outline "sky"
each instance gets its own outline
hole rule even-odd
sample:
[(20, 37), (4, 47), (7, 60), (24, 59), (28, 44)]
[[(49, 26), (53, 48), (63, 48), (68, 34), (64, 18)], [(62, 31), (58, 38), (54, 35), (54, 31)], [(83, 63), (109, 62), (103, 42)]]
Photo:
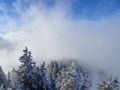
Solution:
[(12, 68), (10, 67), (15, 67), (20, 64), (18, 59), (22, 54), (22, 50), (27, 46), (32, 52), (33, 57), (35, 61), (40, 62), (43, 60), (66, 58), (78, 59), (90, 65), (98, 68), (103, 69), (113, 74), (120, 76), (119, 67), (120, 69), (120, 24), (119, 26), (120, 20), (120, 0), (0, 0), (0, 64), (6, 72)]

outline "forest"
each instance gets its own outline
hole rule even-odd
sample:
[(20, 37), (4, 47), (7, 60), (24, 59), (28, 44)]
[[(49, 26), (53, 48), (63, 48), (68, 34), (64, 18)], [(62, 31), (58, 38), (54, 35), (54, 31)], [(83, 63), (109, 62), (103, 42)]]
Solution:
[[(6, 75), (2, 69), (2, 66), (0, 66), (0, 90), (93, 90), (92, 86), (93, 85), (89, 71), (76, 60), (51, 60), (46, 66), (46, 63), (44, 62), (40, 62), (42, 63), (41, 65), (37, 65), (35, 61), (33, 59), (31, 54), (31, 50), (30, 52), (27, 47), (23, 50), (23, 55), (19, 57), (20, 66), (16, 67), (18, 68), (13, 68), (11, 72), (10, 70), (7, 75)], [(118, 78), (111, 75), (104, 80), (100, 82), (98, 82), (97, 87), (95, 90), (120, 90)]]

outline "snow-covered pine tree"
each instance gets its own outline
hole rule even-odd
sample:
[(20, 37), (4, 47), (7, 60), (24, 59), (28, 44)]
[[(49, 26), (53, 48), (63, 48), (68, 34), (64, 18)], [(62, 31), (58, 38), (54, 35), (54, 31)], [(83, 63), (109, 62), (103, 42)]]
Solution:
[(21, 88), (23, 90), (36, 90), (37, 89), (36, 78), (36, 73), (34, 72), (36, 67), (35, 66), (35, 62), (33, 62), (31, 54), (30, 50), (29, 52), (26, 46), (25, 50), (22, 51), (24, 52), (23, 57), (22, 55), (19, 59), (22, 64), (20, 65), (18, 71), (16, 71), (16, 73), (18, 77), (18, 81), (20, 82)]
[(48, 77), (50, 84), (50, 85), (52, 89), (53, 90), (58, 90), (56, 87), (56, 82), (57, 74), (59, 71), (57, 61), (51, 61), (50, 64), (49, 63), (47, 69), (48, 67), (47, 75), (48, 73)]
[(59, 90), (91, 90), (91, 82), (89, 76), (89, 74), (88, 74), (86, 69), (77, 62), (79, 61), (73, 60), (60, 60), (58, 61), (51, 61), (50, 65), (49, 63), (47, 70), (48, 68), (48, 76), (51, 72), (53, 74), (55, 81), (56, 89)]
[(108, 77), (108, 79), (104, 81), (102, 81), (102, 82), (98, 84), (98, 90), (120, 90), (120, 88), (118, 78), (113, 78), (113, 76), (109, 76), (111, 77)]
[[(48, 78), (50, 82), (50, 84), (53, 90), (60, 90), (58, 89), (62, 86), (60, 84), (62, 79), (60, 78), (62, 77), (58, 75), (60, 72), (58, 65), (58, 62), (56, 61), (51, 61), (50, 64), (48, 64), (47, 68), (48, 72), (47, 70), (48, 76)], [(60, 65), (60, 67), (61, 67), (61, 66)]]
[(62, 85), (61, 90), (80, 90), (81, 87), (79, 83), (81, 83), (79, 81), (79, 77), (78, 73), (76, 69), (77, 69), (74, 63), (74, 61), (69, 67), (67, 72), (64, 74), (66, 74), (61, 83)]
[(8, 72), (7, 78), (8, 88), (12, 88), (11, 77), (10, 72)]
[(1, 90), (5, 90), (5, 87), (4, 89), (3, 84), (1, 84), (0, 89)]
[(43, 64), (39, 67), (37, 67), (37, 85), (38, 83), (37, 87), (38, 86), (37, 90), (53, 90), (50, 85), (50, 82), (49, 81), (46, 73), (45, 62), (43, 62)]
[(91, 90), (92, 83), (91, 82), (87, 73), (88, 72), (83, 71), (85, 72), (82, 72), (83, 82), (82, 81), (81, 89), (79, 90)]
[(57, 61), (54, 61), (53, 68), (52, 70), (54, 71), (52, 71), (55, 76), (57, 74), (59, 70)]
[(13, 68), (11, 72), (8, 73), (8, 82), (9, 80), (8, 85), (8, 89), (15, 90), (22, 90), (20, 88), (21, 86), (19, 81), (18, 78), (17, 74), (15, 69)]
[(7, 80), (5, 75), (3, 71), (1, 65), (0, 67), (0, 84), (1, 88), (2, 88), (6, 89), (7, 87)]
[(90, 83), (91, 83), (88, 77), (88, 75), (83, 68), (79, 66), (79, 64), (75, 61), (71, 61), (69, 65), (68, 66), (64, 66), (62, 69), (61, 74), (62, 78), (61, 85), (61, 89), (59, 90), (91, 90), (90, 87), (91, 87)]
[(55, 76), (51, 73), (50, 72), (49, 77), (50, 85), (52, 89), (53, 90), (57, 90), (56, 87), (56, 81)]

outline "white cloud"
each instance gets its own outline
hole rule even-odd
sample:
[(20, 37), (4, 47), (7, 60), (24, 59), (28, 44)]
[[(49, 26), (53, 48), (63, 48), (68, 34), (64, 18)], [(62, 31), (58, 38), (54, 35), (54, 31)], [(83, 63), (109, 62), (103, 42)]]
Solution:
[[(120, 43), (120, 38), (119, 34), (120, 32), (120, 28), (119, 24), (120, 22), (120, 18), (119, 20), (120, 15), (112, 16), (108, 18), (105, 18), (101, 20), (85, 20), (78, 19), (80, 20), (74, 20), (70, 18), (70, 17), (66, 15), (66, 9), (65, 11), (59, 7), (59, 9), (56, 5), (55, 8), (50, 10), (49, 10), (42, 8), (41, 9), (36, 6), (30, 5), (32, 6), (25, 11), (26, 12), (22, 11), (20, 15), (21, 17), (17, 19), (13, 19), (8, 16), (7, 19), (4, 19), (7, 24), (2, 25), (2, 29), (0, 30), (6, 30), (5, 34), (1, 36), (15, 43), (17, 43), (17, 46), (15, 45), (14, 44), (15, 50), (10, 53), (7, 52), (2, 50), (0, 52), (0, 63), (3, 67), (4, 69), (8, 70), (8, 67), (14, 65), (18, 65), (19, 61), (17, 60), (18, 56), (22, 54), (21, 50), (26, 46), (32, 50), (33, 55), (36, 60), (38, 61), (42, 58), (76, 58), (80, 59), (89, 64), (103, 69), (103, 68), (109, 71), (115, 71), (115, 73), (118, 73), (119, 69), (120, 57), (120, 47), (119, 49)], [(111, 66), (111, 70), (109, 69)], [(3, 18), (5, 17), (0, 17)]]

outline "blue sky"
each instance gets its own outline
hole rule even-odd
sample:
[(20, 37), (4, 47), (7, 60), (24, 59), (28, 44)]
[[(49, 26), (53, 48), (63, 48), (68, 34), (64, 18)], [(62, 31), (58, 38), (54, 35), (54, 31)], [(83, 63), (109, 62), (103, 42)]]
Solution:
[[(73, 5), (73, 9), (74, 15), (78, 16), (78, 18), (80, 14), (83, 13), (85, 13), (85, 18), (93, 19), (91, 18), (95, 19), (94, 18), (98, 19), (103, 17), (107, 17), (107, 16), (115, 14), (119, 12), (120, 10), (120, 1), (118, 0), (79, 0), (74, 4)], [(82, 17), (84, 17), (84, 14), (83, 15)]]
[[(20, 25), (21, 22), (20, 21), (21, 18), (23, 13), (27, 12), (27, 10), (28, 10), (33, 6), (38, 7), (36, 8), (40, 10), (43, 9), (45, 13), (46, 11), (46, 17), (49, 17), (49, 14), (56, 9), (60, 8), (61, 9), (57, 11), (59, 12), (59, 11), (63, 13), (66, 18), (70, 18), (76, 21), (85, 20), (92, 20), (90, 21), (99, 20), (97, 21), (104, 19), (113, 17), (113, 19), (116, 15), (118, 16), (120, 12), (120, 1), (118, 0), (0, 0), (0, 18), (3, 18), (0, 20), (0, 24), (1, 28), (5, 26), (3, 25), (6, 24), (9, 22), (9, 19), (15, 20), (14, 23)], [(5, 32), (10, 30), (5, 30), (1, 29), (0, 31), (2, 35), (2, 33), (7, 33)], [(6, 19), (7, 17), (8, 19), (8, 20)], [(13, 31), (15, 31), (14, 29)]]
[[(22, 1), (18, 0), (0, 0), (0, 4), (4, 4), (4, 7), (8, 15), (12, 16), (14, 19), (17, 15), (18, 16), (20, 15), (17, 13), (13, 4), (17, 2), (20, 2), (18, 3), (22, 6), (20, 8), (25, 11), (26, 9), (30, 7), (30, 5), (36, 5), (40, 7), (41, 5), (41, 3), (50, 10), (55, 8), (56, 3), (63, 3), (60, 6), (60, 7), (69, 8), (69, 11), (65, 11), (69, 14), (66, 15), (69, 15), (74, 18), (75, 18), (79, 19), (77, 18), (93, 19), (101, 19), (101, 18), (116, 14), (120, 12), (120, 1), (118, 0), (20, 0)], [(0, 14), (3, 15), (4, 15), (4, 11), (0, 10)]]

